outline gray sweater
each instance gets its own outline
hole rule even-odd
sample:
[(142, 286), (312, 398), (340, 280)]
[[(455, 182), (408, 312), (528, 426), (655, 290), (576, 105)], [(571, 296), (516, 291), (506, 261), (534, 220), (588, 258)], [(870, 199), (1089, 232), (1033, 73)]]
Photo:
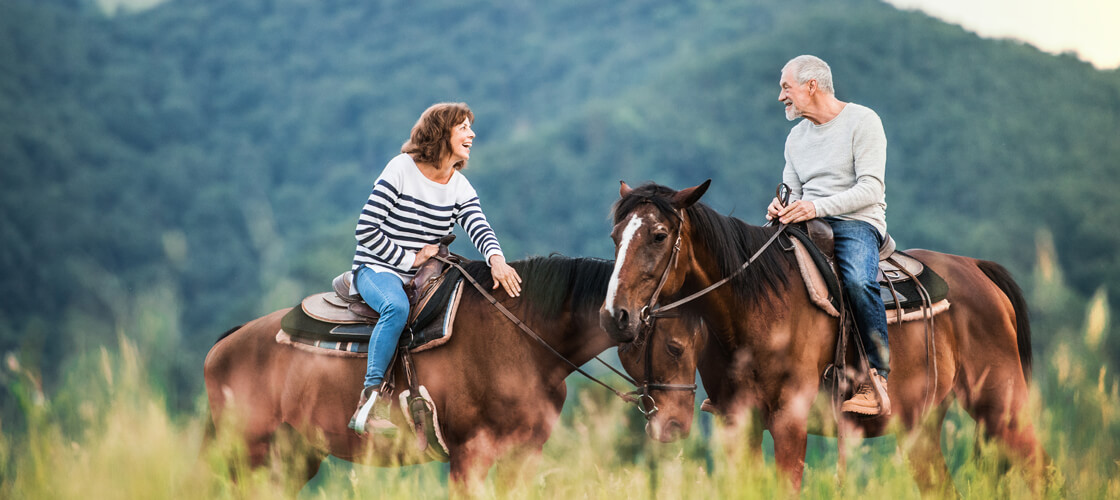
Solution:
[(790, 201), (801, 199), (813, 202), (819, 217), (831, 217), (866, 221), (878, 229), (882, 235), (886, 235), (885, 169), (887, 140), (879, 117), (871, 108), (848, 102), (838, 115), (827, 123), (817, 125), (806, 119), (794, 126), (786, 140), (783, 180), (791, 189)]

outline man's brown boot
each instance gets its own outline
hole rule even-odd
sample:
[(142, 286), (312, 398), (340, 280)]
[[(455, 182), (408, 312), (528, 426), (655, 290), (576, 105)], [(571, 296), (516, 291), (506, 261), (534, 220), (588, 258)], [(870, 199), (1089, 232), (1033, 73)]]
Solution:
[(886, 378), (878, 374), (877, 370), (871, 368), (870, 381), (860, 385), (852, 398), (842, 404), (841, 411), (872, 416), (889, 416), (891, 412), (891, 407), (887, 391), (887, 383)]
[(377, 386), (364, 387), (360, 395), (357, 409), (349, 422), (348, 427), (360, 435), (371, 432), (388, 437), (394, 437), (399, 429), (390, 421), (388, 413), (389, 409), (387, 404), (378, 401)]

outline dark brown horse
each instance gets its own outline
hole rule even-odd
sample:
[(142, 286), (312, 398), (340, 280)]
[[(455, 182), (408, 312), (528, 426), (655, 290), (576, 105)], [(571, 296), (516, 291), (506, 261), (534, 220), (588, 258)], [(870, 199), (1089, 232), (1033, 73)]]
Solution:
[[(1026, 409), (1031, 361), (1029, 324), (1023, 294), (1004, 268), (991, 262), (921, 250), (908, 251), (934, 270), (948, 282), (950, 309), (934, 318), (936, 335), (928, 340), (921, 321), (890, 326), (891, 369), (889, 395), (894, 410), (890, 418), (841, 418), (839, 432), (876, 436), (883, 434), (891, 418), (900, 421), (909, 439), (900, 439), (922, 490), (951, 490), (952, 485), (940, 446), (941, 426), (953, 394), (989, 437), (995, 438), (1032, 468), (1045, 462)], [(807, 423), (825, 371), (836, 355), (838, 320), (812, 305), (790, 252), (772, 246), (758, 254), (757, 260), (727, 283), (679, 307), (686, 314), (701, 315), (708, 327), (708, 342), (696, 342), (692, 333), (662, 331), (658, 319), (647, 343), (657, 353), (672, 343), (704, 350), (698, 363), (701, 379), (718, 412), (728, 415), (733, 423), (753, 419), (751, 445), (759, 451), (764, 427), (772, 432), (776, 463), (796, 488), (800, 487), (806, 448)], [(613, 212), (616, 262), (601, 315), (602, 326), (620, 344), (640, 340), (657, 287), (664, 305), (692, 294), (733, 274), (770, 239), (777, 229), (753, 226), (719, 214), (699, 201), (709, 182), (679, 191), (651, 183), (633, 190), (624, 183)], [(662, 377), (680, 377), (685, 364), (659, 363), (656, 356), (647, 370)], [(651, 427), (691, 418), (692, 407), (682, 408), (688, 414), (672, 415), (663, 407), (650, 423)], [(641, 358), (634, 355), (623, 364), (635, 374), (646, 372)], [(675, 242), (680, 247), (676, 259), (671, 258)], [(677, 357), (687, 359), (688, 353), (679, 352)]]
[[(415, 450), (415, 439), (404, 431), (395, 443), (374, 437), (362, 438), (346, 427), (356, 405), (366, 367), (366, 357), (341, 358), (315, 354), (276, 342), (284, 309), (253, 321), (228, 333), (213, 346), (205, 361), (205, 379), (213, 421), (220, 433), (226, 425), (246, 443), (252, 467), (280, 459), (288, 470), (305, 473), (294, 482), (300, 487), (315, 474), (327, 453), (353, 462), (389, 466), (430, 461)], [(565, 380), (574, 367), (529, 337), (485, 300), (479, 292), (465, 284), (451, 338), (440, 347), (413, 354), (420, 382), (427, 387), (437, 407), (440, 429), (449, 449), (451, 478), (457, 489), (476, 487), (496, 461), (512, 466), (504, 470), (517, 473), (523, 460), (539, 453), (558, 418), (566, 393)], [(512, 263), (524, 281), (524, 293), (517, 299), (500, 294), (501, 302), (565, 358), (579, 366), (615, 344), (598, 325), (598, 308), (603, 301), (612, 264), (598, 259), (551, 257), (534, 258)], [(492, 283), (485, 263), (467, 263), (466, 270), (488, 290)], [(281, 451), (272, 448), (280, 433), (301, 443)], [(406, 428), (394, 397), (393, 421)], [(397, 365), (397, 381), (405, 380)]]

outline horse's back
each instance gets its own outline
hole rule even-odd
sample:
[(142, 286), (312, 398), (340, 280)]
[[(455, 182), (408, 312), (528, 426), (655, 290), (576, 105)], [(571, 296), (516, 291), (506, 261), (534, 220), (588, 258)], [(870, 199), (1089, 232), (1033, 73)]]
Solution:
[(949, 287), (948, 298), (951, 305), (949, 311), (964, 309), (974, 320), (983, 315), (989, 329), (1002, 326), (1015, 330), (1015, 312), (1011, 297), (994, 281), (986, 273), (985, 268), (997, 268), (1006, 273), (999, 264), (974, 258), (943, 253), (927, 250), (916, 249), (905, 251), (920, 260), (944, 278)]

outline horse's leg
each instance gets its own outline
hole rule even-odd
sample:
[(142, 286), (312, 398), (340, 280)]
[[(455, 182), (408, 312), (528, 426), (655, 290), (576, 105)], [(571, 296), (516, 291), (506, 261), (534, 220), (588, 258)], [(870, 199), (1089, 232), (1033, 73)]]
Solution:
[(513, 498), (526, 495), (517, 493), (517, 489), (529, 483), (538, 467), (543, 451), (543, 446), (525, 446), (506, 454), (496, 462), (495, 471), (496, 494), (500, 498)]
[(840, 418), (837, 424), (837, 458), (836, 479), (838, 485), (843, 486), (847, 478), (847, 468), (848, 458), (852, 449), (862, 440), (863, 434), (860, 428), (850, 420), (845, 418)]
[(932, 494), (938, 497), (948, 497), (956, 494), (951, 475), (941, 449), (941, 441), (943, 424), (950, 400), (945, 400), (931, 409), (922, 421), (918, 415), (913, 418), (904, 417), (907, 432), (907, 440), (899, 439), (898, 444), (907, 457), (912, 474), (924, 497)]
[(482, 491), (483, 483), (490, 469), (496, 461), (498, 455), (496, 442), (487, 430), (481, 430), (473, 436), (451, 450), (449, 460), (450, 469), (449, 474), (451, 495), (455, 497), (462, 498), (477, 497)]
[(285, 485), (286, 489), (295, 496), (317, 473), (326, 454), (288, 424), (281, 424), (274, 434), (273, 441), (269, 451), (268, 460), (278, 481)]
[(763, 448), (764, 434), (766, 427), (765, 419), (761, 410), (757, 408), (749, 408), (747, 411), (748, 427), (747, 431), (748, 449), (748, 456), (756, 463), (761, 464), (763, 457)]
[(1041, 479), (1049, 459), (1041, 448), (1032, 424), (1024, 414), (1028, 401), (1028, 391), (1026, 382), (1017, 366), (1002, 369), (997, 365), (978, 381), (977, 386), (966, 389), (965, 407), (968, 412), (977, 422), (986, 437), (994, 439), (1001, 443), (1012, 455), (1026, 466), (1031, 480)]
[(807, 439), (808, 401), (795, 398), (769, 414), (769, 428), (774, 441), (775, 462), (778, 467), (787, 477), (795, 491), (800, 491), (805, 461)]
[[(754, 399), (743, 395), (739, 395), (733, 398), (733, 403), (729, 404), (723, 412), (714, 414), (720, 417), (721, 431), (724, 435), (723, 443), (728, 443), (724, 450), (729, 456), (747, 460), (754, 464), (761, 464), (763, 460), (763, 449), (764, 433), (766, 429), (767, 416)], [(746, 449), (740, 449), (738, 444), (745, 441)]]

